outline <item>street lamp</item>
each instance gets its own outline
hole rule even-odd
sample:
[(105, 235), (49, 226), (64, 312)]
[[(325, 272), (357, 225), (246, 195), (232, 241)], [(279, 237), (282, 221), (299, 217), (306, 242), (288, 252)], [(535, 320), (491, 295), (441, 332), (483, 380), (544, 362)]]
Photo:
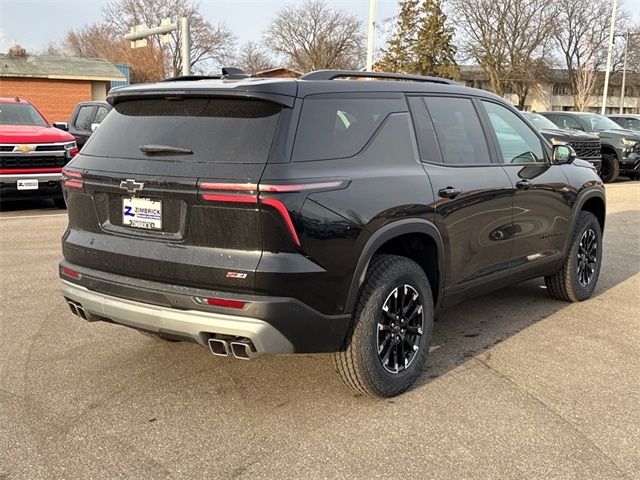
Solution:
[(617, 17), (616, 16), (617, 6), (618, 0), (612, 0), (612, 10), (610, 30), (608, 47), (608, 51), (606, 68), (604, 86), (603, 96), (601, 109), (601, 113), (603, 116), (606, 112), (606, 107), (608, 91), (609, 80), (611, 65), (611, 58), (612, 54), (614, 37), (615, 27)]

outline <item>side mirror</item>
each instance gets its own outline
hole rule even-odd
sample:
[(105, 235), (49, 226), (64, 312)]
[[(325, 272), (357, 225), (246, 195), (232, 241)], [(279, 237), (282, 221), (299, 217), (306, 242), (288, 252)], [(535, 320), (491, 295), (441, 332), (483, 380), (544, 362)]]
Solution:
[(64, 131), (68, 131), (68, 123), (66, 122), (53, 122), (53, 127), (60, 129)]
[(98, 123), (92, 123), (90, 129), (91, 127), (91, 132), (95, 132), (98, 128), (100, 124)]
[(576, 153), (572, 147), (567, 145), (554, 145), (552, 157), (555, 164), (560, 165), (570, 164), (577, 158)]

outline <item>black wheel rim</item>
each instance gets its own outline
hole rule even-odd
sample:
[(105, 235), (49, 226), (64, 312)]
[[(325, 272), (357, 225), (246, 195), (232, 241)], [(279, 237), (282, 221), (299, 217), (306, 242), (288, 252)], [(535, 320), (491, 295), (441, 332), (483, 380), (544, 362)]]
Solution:
[(387, 297), (382, 307), (382, 314), (378, 323), (377, 332), (377, 347), (378, 357), (385, 370), (393, 374), (398, 374), (409, 367), (418, 353), (424, 326), (423, 308), (419, 294), (411, 285), (405, 284), (395, 288)]
[(594, 276), (597, 262), (597, 251), (598, 245), (596, 233), (591, 229), (587, 229), (583, 234), (580, 240), (577, 256), (578, 257), (577, 268), (578, 282), (583, 286), (587, 286), (592, 280)]
[(610, 174), (611, 167), (609, 161), (604, 159), (602, 160), (600, 174), (601, 178), (608, 178)]

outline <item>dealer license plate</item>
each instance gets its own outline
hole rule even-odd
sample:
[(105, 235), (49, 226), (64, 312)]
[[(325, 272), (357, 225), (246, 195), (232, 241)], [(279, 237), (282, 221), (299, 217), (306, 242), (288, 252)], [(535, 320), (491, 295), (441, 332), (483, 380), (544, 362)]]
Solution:
[(140, 198), (123, 198), (123, 225), (141, 229), (158, 230), (162, 230), (162, 205), (161, 201), (155, 201), (150, 199)]
[(39, 183), (37, 179), (20, 179), (18, 180), (17, 181), (17, 190), (37, 190), (39, 187)]

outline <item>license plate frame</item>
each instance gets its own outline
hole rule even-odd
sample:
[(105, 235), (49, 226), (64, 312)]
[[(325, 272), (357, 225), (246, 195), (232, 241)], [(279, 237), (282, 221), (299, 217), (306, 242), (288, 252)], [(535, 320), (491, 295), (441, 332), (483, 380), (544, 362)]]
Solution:
[(131, 197), (124, 197), (122, 200), (122, 225), (126, 227), (136, 228), (141, 230), (162, 231), (162, 201), (147, 198)]
[(16, 183), (17, 190), (22, 191), (34, 190), (38, 190), (39, 188), (39, 183), (38, 179), (18, 179)]

